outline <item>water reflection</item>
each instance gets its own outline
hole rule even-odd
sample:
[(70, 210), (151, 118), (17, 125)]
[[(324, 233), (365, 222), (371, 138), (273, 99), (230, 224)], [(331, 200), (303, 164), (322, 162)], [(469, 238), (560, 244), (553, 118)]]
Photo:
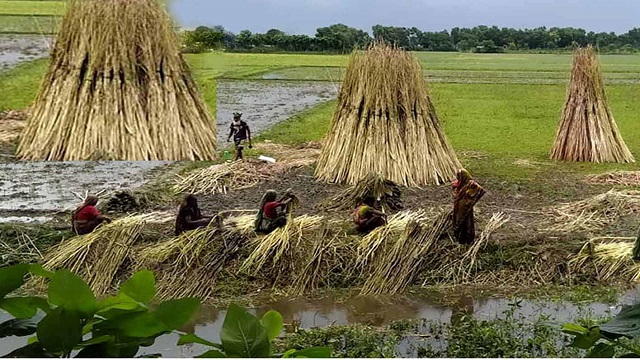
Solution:
[[(471, 316), (484, 320), (506, 317), (505, 311), (512, 310), (516, 318), (533, 321), (544, 315), (554, 322), (561, 324), (585, 315), (600, 316), (609, 314), (612, 310), (607, 304), (595, 303), (576, 305), (568, 302), (556, 303), (540, 301), (521, 301), (515, 306), (512, 300), (500, 298), (487, 298), (479, 299), (466, 295), (456, 299), (448, 306), (426, 299), (419, 299), (403, 296), (386, 297), (382, 296), (357, 296), (341, 302), (329, 298), (316, 300), (302, 298), (284, 299), (265, 304), (250, 311), (259, 316), (270, 310), (275, 310), (281, 313), (286, 323), (291, 325), (284, 329), (289, 332), (295, 331), (296, 327), (304, 328), (325, 327), (333, 325), (361, 324), (375, 326), (384, 326), (398, 320), (424, 319), (429, 322), (458, 324), (464, 315)], [(203, 307), (194, 321), (182, 329), (214, 342), (220, 342), (219, 334), (227, 312), (211, 307)], [(141, 351), (140, 355), (161, 353), (164, 357), (194, 357), (206, 351), (206, 347), (199, 345), (177, 347), (178, 335), (167, 335), (157, 339), (154, 345)], [(5, 338), (0, 344), (0, 356), (26, 344), (27, 338)], [(637, 290), (621, 298), (620, 304), (629, 304), (637, 300)], [(428, 332), (427, 327), (421, 327), (422, 332)], [(0, 320), (9, 318), (5, 315)]]

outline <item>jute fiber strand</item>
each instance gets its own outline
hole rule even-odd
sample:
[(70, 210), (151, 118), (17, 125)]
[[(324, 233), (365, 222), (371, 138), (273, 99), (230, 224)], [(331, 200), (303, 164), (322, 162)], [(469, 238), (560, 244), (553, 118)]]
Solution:
[(66, 269), (80, 275), (89, 285), (96, 294), (100, 296), (109, 294), (114, 287), (117, 275), (124, 263), (128, 258), (135, 243), (140, 239), (141, 233), (149, 217), (142, 215), (128, 217), (117, 220), (110, 224), (100, 226), (90, 234), (74, 237), (57, 245), (44, 256), (43, 266), (47, 269), (53, 271), (60, 269)]
[(378, 41), (366, 51), (356, 51), (351, 55), (330, 129), (316, 168), (316, 177), (322, 181), (354, 185), (371, 173), (378, 173), (386, 179), (403, 186), (418, 186), (442, 183), (453, 179), (457, 169), (461, 167), (453, 149), (448, 142), (428, 93), (421, 66), (411, 54)]
[(198, 297), (204, 300), (214, 299), (218, 276), (231, 261), (235, 259), (239, 250), (248, 241), (248, 237), (252, 232), (237, 227), (229, 227), (222, 229), (209, 227), (186, 232), (178, 236), (159, 243), (153, 247), (146, 246), (138, 251), (135, 255), (135, 269), (152, 269), (158, 278), (157, 289), (159, 299), (166, 300), (185, 297)]
[(558, 160), (601, 163), (606, 162), (617, 162), (621, 163), (636, 162), (622, 138), (608, 105), (599, 62), (594, 49), (590, 46), (578, 49), (574, 52), (573, 67), (570, 83), (568, 87), (566, 101), (557, 133), (555, 143), (551, 151), (551, 159)]
[(214, 158), (216, 147), (216, 131), (215, 120), (209, 113), (186, 64), (179, 51), (179, 41), (168, 14), (156, 0), (70, 0), (51, 57), (49, 67), (22, 135), (18, 150), (19, 157), (25, 160), (67, 161), (97, 159), (140, 161), (151, 160), (210, 160)]

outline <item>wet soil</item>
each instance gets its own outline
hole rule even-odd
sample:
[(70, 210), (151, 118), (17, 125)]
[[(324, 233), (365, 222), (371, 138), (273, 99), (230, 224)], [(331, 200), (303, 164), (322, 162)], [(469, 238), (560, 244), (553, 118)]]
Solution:
[(249, 125), (253, 134), (258, 134), (277, 123), (288, 119), (294, 115), (318, 104), (336, 98), (338, 93), (331, 84), (321, 83), (266, 81), (219, 81), (217, 87), (218, 100), (217, 114), (218, 146), (225, 146), (234, 111), (243, 113), (243, 118)]
[(78, 199), (73, 193), (74, 191), (83, 195), (85, 191), (96, 193), (105, 190), (110, 192), (125, 189), (135, 188), (143, 184), (148, 177), (150, 171), (168, 164), (164, 162), (23, 162), (15, 163), (0, 164), (0, 211), (47, 211), (52, 212), (63, 211), (77, 205)]
[[(285, 322), (284, 335), (294, 332), (298, 329), (322, 328), (335, 325), (352, 325), (356, 324), (382, 327), (398, 321), (409, 320), (424, 320), (423, 325), (419, 325), (416, 329), (417, 334), (429, 334), (428, 323), (450, 323), (454, 318), (454, 314), (463, 311), (479, 319), (488, 320), (506, 317), (504, 313), (512, 307), (513, 299), (485, 297), (476, 298), (465, 296), (458, 298), (454, 303), (447, 305), (434, 300), (410, 296), (360, 296), (338, 302), (331, 298), (317, 299), (288, 298), (268, 302), (249, 310), (255, 314), (261, 315), (270, 310), (275, 310), (282, 314)], [(523, 300), (515, 310), (514, 318), (532, 321), (537, 320), (543, 314), (548, 316), (548, 322), (560, 324), (572, 321), (581, 316), (604, 316), (616, 311), (624, 304), (631, 304), (638, 300), (638, 290), (632, 290), (617, 301), (615, 306), (597, 302), (589, 304), (577, 305), (567, 302), (558, 302)], [(214, 342), (220, 342), (219, 334), (227, 311), (214, 307), (203, 307), (193, 322), (182, 329)], [(152, 346), (141, 350), (140, 355), (160, 353), (165, 357), (194, 357), (209, 350), (202, 346), (196, 345), (177, 347), (178, 335), (171, 334), (158, 338)], [(27, 338), (13, 338), (3, 341), (0, 347), (0, 355), (25, 345)], [(406, 342), (398, 342), (397, 352), (402, 355)], [(7, 316), (0, 314), (0, 323)]]
[(8, 69), (21, 63), (45, 57), (48, 55), (53, 38), (48, 36), (34, 35), (0, 35), (0, 71)]

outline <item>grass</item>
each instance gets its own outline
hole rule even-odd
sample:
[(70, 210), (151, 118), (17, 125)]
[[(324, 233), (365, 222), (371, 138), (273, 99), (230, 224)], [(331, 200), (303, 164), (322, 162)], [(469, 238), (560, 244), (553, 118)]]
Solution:
[(56, 33), (60, 22), (60, 18), (55, 16), (40, 16), (18, 15), (0, 15), (0, 34), (4, 33), (13, 34), (52, 34)]
[[(460, 155), (461, 161), (474, 173), (503, 180), (521, 181), (543, 177), (550, 173), (560, 177), (567, 173), (580, 174), (595, 173), (613, 170), (638, 170), (638, 165), (559, 163), (548, 161), (548, 153), (553, 142), (565, 95), (565, 84), (538, 85), (505, 83), (505, 79), (515, 74), (519, 77), (552, 73), (554, 78), (569, 77), (571, 55), (488, 55), (445, 53), (420, 53), (419, 57), (428, 71), (450, 71), (452, 83), (435, 83), (430, 86), (436, 108), (452, 145)], [(315, 72), (313, 80), (327, 80), (321, 76), (328, 71), (340, 72), (347, 59), (344, 55), (275, 55), (209, 53), (194, 55), (187, 55), (187, 59), (210, 107), (216, 106), (214, 80), (224, 78), (252, 79), (261, 74), (293, 68)], [(320, 140), (326, 132), (334, 110), (335, 102), (329, 102), (303, 112), (261, 134), (258, 139), (291, 144)], [(4, 90), (4, 96), (0, 98), (0, 109), (20, 109), (29, 105), (35, 96), (40, 80), (46, 69), (46, 61), (35, 61), (4, 72), (0, 73), (0, 88)], [(640, 154), (640, 137), (634, 135), (640, 133), (640, 124), (634, 119), (640, 111), (640, 85), (617, 85), (607, 86), (611, 109), (626, 143), (634, 154)], [(630, 69), (640, 69), (640, 56), (602, 56), (605, 77), (625, 77)], [(458, 83), (470, 72), (486, 72), (492, 84), (472, 84)], [(515, 165), (515, 161), (524, 159), (535, 163), (531, 166)], [(481, 154), (479, 158), (466, 155), (470, 152)], [(467, 70), (442, 70), (446, 68)]]
[(30, 62), (24, 63), (12, 69), (0, 73), (0, 88), (5, 94), (0, 99), (0, 111), (10, 109), (23, 109), (29, 106), (35, 98), (42, 78), (46, 70), (47, 60), (37, 60)]
[[(8, 14), (15, 15), (57, 15), (59, 16), (64, 14), (65, 8), (65, 1), (33, 1), (11, 0), (0, 0), (0, 15)], [(2, 21), (1, 17), (0, 21)]]
[(320, 141), (328, 131), (331, 118), (335, 109), (336, 101), (329, 101), (307, 110), (295, 116), (284, 122), (282, 122), (265, 131), (255, 138), (258, 141), (268, 140), (277, 143), (292, 145), (300, 145), (310, 141)]

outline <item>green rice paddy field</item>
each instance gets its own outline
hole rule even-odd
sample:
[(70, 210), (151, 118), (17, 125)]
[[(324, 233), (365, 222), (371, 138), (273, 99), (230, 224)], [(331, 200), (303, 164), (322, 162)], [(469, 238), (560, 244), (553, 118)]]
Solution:
[(0, 34), (4, 33), (15, 34), (51, 34), (57, 32), (60, 16), (63, 15), (65, 6), (63, 1), (42, 0), (29, 1), (23, 0), (0, 0)]
[[(562, 176), (567, 171), (578, 174), (616, 169), (637, 169), (638, 165), (596, 164), (555, 164), (547, 159), (563, 104), (571, 63), (571, 55), (502, 54), (491, 55), (449, 53), (418, 53), (417, 56), (423, 64), (437, 110), (450, 140), (469, 168), (484, 175), (509, 180), (523, 180), (552, 173)], [(215, 89), (210, 85), (214, 80), (309, 81), (340, 81), (348, 56), (310, 55), (278, 55), (210, 53), (197, 55), (187, 55), (187, 59), (198, 82), (206, 89)], [(633, 153), (640, 158), (640, 56), (630, 55), (601, 56), (611, 108), (625, 140)], [(46, 61), (34, 61), (0, 74), (0, 87), (5, 95), (0, 100), (0, 109), (23, 109), (33, 101), (39, 82), (45, 71)], [(279, 142), (298, 143), (321, 138), (328, 127), (335, 103), (321, 105), (296, 116), (290, 121), (279, 125), (261, 136)], [(214, 102), (215, 93), (205, 93), (208, 102)]]

